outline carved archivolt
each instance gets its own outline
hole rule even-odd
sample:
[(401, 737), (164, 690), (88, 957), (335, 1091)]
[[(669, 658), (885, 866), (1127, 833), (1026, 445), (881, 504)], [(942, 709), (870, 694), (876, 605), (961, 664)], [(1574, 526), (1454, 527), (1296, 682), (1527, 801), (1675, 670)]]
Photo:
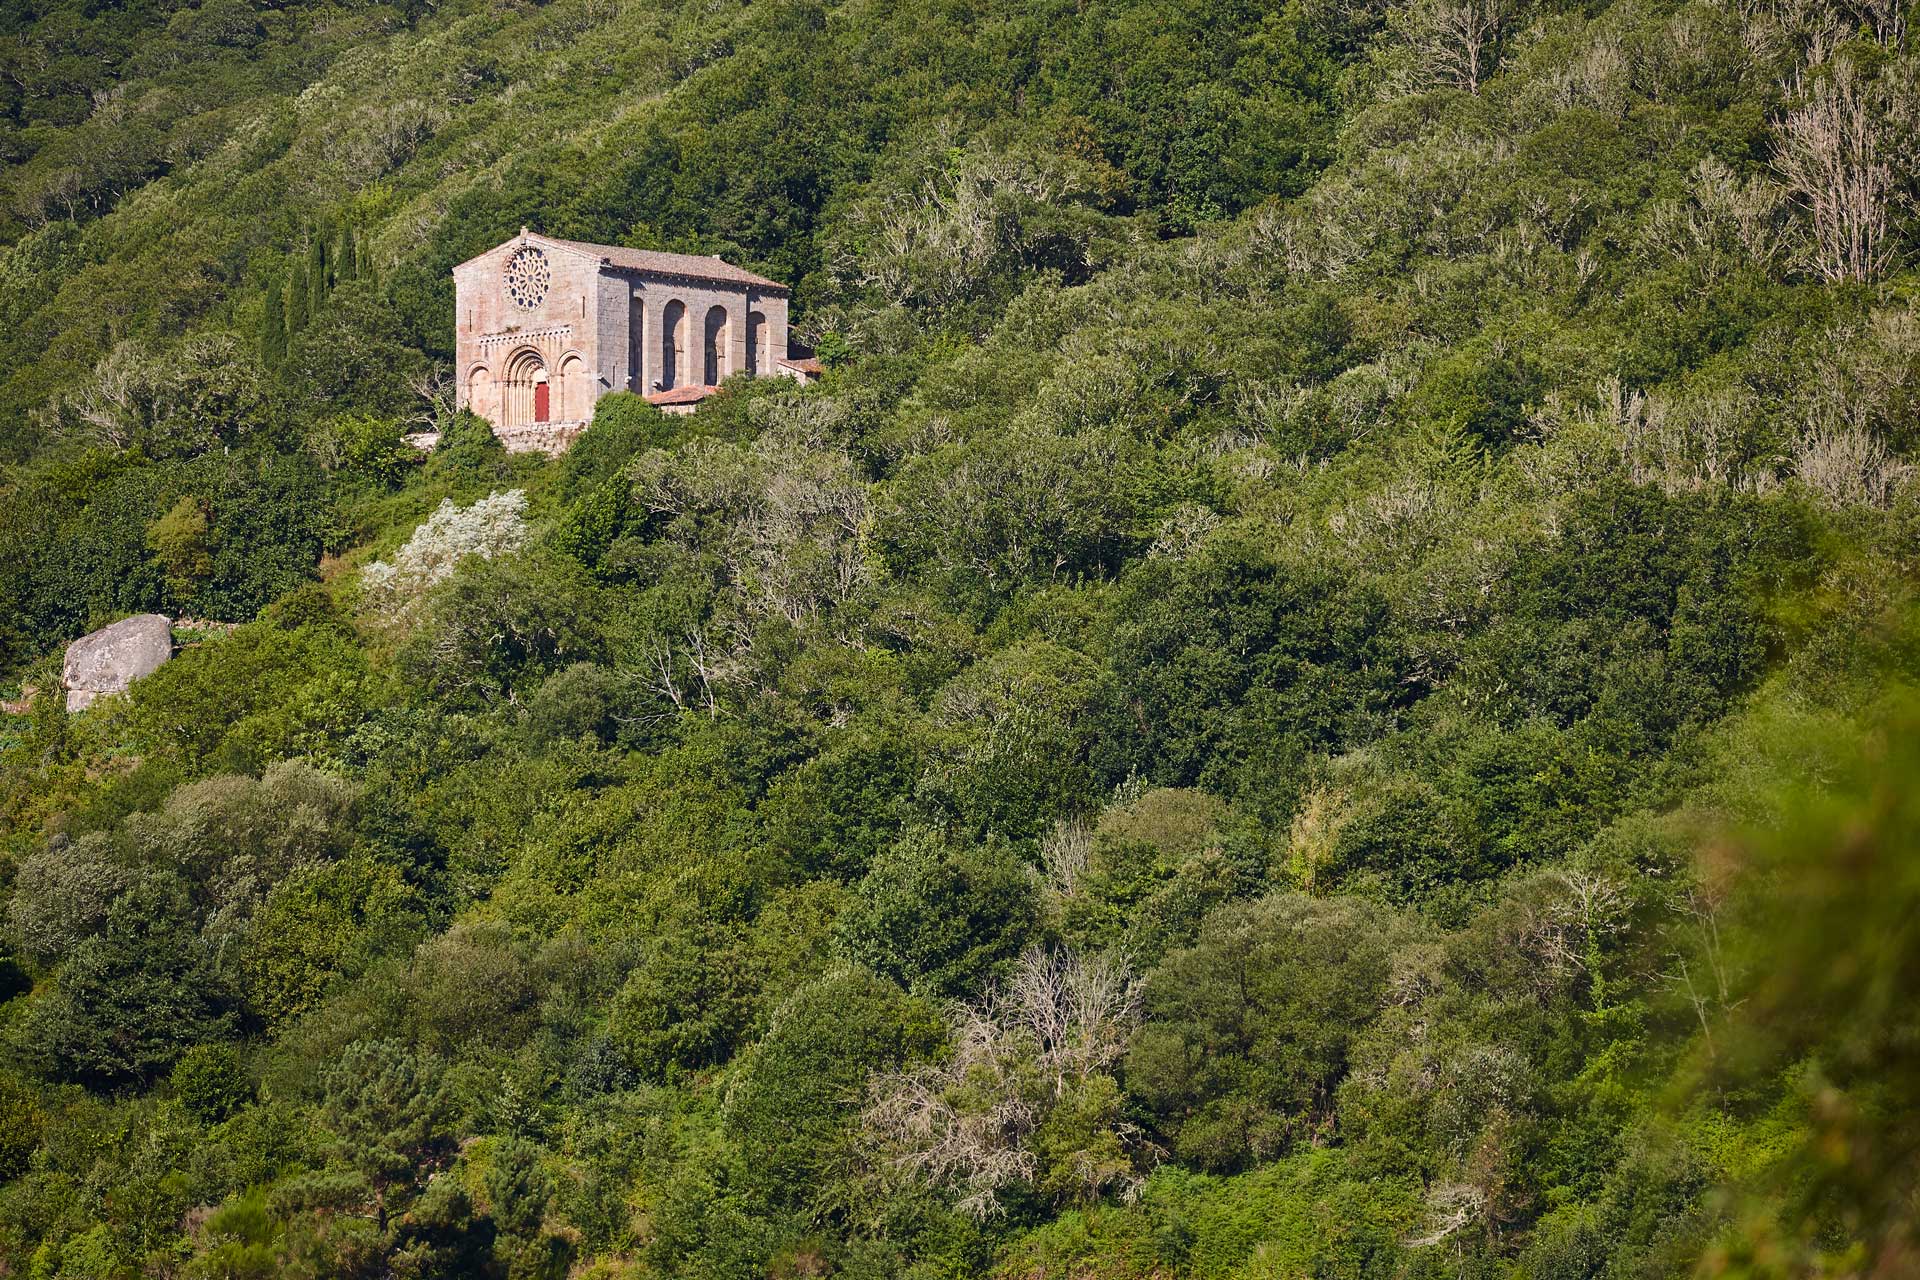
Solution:
[(546, 415), (537, 414), (537, 405), (541, 386), (549, 383), (547, 366), (539, 351), (529, 346), (517, 349), (508, 357), (502, 369), (501, 388), (502, 399), (500, 425), (509, 428), (521, 426), (554, 416), (550, 388)]

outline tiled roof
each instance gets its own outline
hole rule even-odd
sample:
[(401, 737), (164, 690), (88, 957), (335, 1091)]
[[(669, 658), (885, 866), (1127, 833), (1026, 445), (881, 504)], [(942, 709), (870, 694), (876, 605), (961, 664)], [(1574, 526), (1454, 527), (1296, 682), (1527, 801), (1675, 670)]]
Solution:
[(658, 406), (689, 404), (697, 403), (721, 390), (718, 386), (694, 384), (672, 388), (668, 390), (648, 393), (645, 397), (647, 401)]
[(825, 371), (825, 367), (819, 359), (811, 357), (800, 357), (796, 358), (780, 358), (779, 363), (784, 366), (815, 377), (822, 376)]
[(786, 291), (785, 285), (725, 262), (717, 257), (681, 254), (580, 242), (535, 235), (538, 239), (598, 257), (617, 267), (634, 270), (746, 284)]

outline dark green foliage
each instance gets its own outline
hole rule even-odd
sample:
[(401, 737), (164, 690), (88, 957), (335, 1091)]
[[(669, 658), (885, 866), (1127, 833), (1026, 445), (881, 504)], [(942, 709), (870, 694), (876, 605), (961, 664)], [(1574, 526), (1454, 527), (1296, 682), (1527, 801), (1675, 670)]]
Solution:
[(1132, 758), (1158, 780), (1181, 786), (1199, 781), (1230, 789), (1281, 782), (1314, 751), (1337, 751), (1363, 745), (1388, 727), (1417, 690), (1402, 669), (1406, 652), (1393, 642), (1391, 616), (1376, 589), (1307, 566), (1280, 563), (1244, 543), (1227, 541), (1180, 565), (1146, 563), (1129, 579), (1114, 652), (1124, 697), (1145, 729)]
[(755, 1007), (756, 983), (744, 934), (738, 928), (702, 921), (657, 934), (611, 1004), (609, 1032), (642, 1077), (659, 1080), (676, 1071), (716, 1065), (730, 1057), (750, 1023)]
[[(1898, 1275), (1916, 1253), (1910, 863), (1916, 428), (1911, 40), (1887, 5), (1024, 5), (653, 4), (92, 5), (46, 0), (0, 20), (0, 777), (1, 1269), (37, 1277), (657, 1277), (661, 1280), (1374, 1277)], [(481, 419), (455, 411), (453, 268), (518, 229), (718, 256), (789, 283), (795, 342), (831, 370), (818, 385), (742, 377), (686, 418), (615, 391), (562, 459), (507, 454)], [(125, 695), (67, 715), (57, 677), (66, 640), (140, 609), (183, 619), (180, 651)], [(1838, 227), (1807, 126), (1849, 119), (1888, 216)]]
[(566, 667), (546, 679), (527, 702), (529, 724), (536, 736), (554, 743), (588, 738), (611, 744), (618, 736), (621, 713), (633, 701), (618, 675), (603, 666), (582, 662)]
[(223, 1036), (234, 1024), (222, 987), (198, 943), (184, 886), (174, 876), (153, 872), (133, 884), (108, 910), (103, 933), (80, 941), (62, 967), (58, 986), (29, 1007), (23, 1045), (45, 1070), (57, 1077), (95, 1085), (115, 1085), (150, 1081), (171, 1067), (191, 1046)]
[(1128, 1053), (1127, 1088), (1154, 1109), (1178, 1156), (1204, 1169), (1231, 1170), (1273, 1158), (1297, 1145), (1311, 1144), (1333, 1119), (1332, 1094), (1347, 1071), (1349, 1042), (1376, 1014), (1395, 963), (1418, 936), (1388, 913), (1352, 900), (1325, 902), (1283, 895), (1223, 908), (1209, 917), (1193, 947), (1167, 957), (1146, 991), (1148, 1023)]
[(1101, 711), (1108, 710), (1107, 687), (1100, 670), (1084, 655), (1050, 643), (1013, 646), (982, 660), (947, 684), (934, 703), (938, 721), (947, 731), (929, 779), (931, 794), (950, 807), (969, 829), (1026, 840), (1080, 808), (1086, 795), (1101, 781), (1096, 757)]
[(336, 258), (336, 278), (341, 281), (357, 280), (361, 275), (361, 265), (353, 225), (350, 223), (343, 226), (340, 245)]
[(804, 877), (833, 876), (852, 883), (864, 875), (876, 855), (896, 838), (913, 811), (909, 801), (923, 766), (923, 755), (903, 732), (881, 728), (846, 736), (774, 782), (759, 812), (768, 823), (770, 840)]
[(253, 1089), (239, 1052), (231, 1044), (202, 1044), (188, 1050), (173, 1066), (169, 1080), (173, 1093), (190, 1111), (209, 1123), (223, 1120), (253, 1099)]
[(545, 562), (523, 559), (481, 560), (470, 557), (434, 599), (430, 625), (419, 632), (405, 659), (408, 673), (451, 703), (479, 706), (532, 693), (553, 671), (601, 656), (605, 648), (593, 596), (579, 570), (560, 560)]
[(209, 455), (186, 462), (113, 466), (88, 495), (74, 494), (52, 476), (0, 496), (5, 519), (20, 521), (4, 552), (16, 574), (15, 608), (38, 629), (53, 635), (76, 635), (91, 622), (132, 612), (149, 611), (247, 621), (274, 597), (313, 577), (329, 525), (329, 502), (320, 472), (303, 456)]
[(393, 1275), (410, 1280), (462, 1280), (468, 1276), (481, 1280), (498, 1280), (505, 1275), (495, 1258), (494, 1245), (495, 1228), (491, 1220), (477, 1214), (470, 1193), (450, 1180), (440, 1180), (428, 1188), (396, 1230), (390, 1261)]
[(382, 1194), (381, 1205), (388, 1190), (412, 1178), (419, 1163), (449, 1142), (450, 1097), (439, 1059), (388, 1039), (349, 1044), (324, 1076), (324, 1111), (330, 1127), (343, 1140), (345, 1157)]
[(590, 569), (598, 568), (614, 541), (625, 531), (631, 512), (631, 487), (624, 477), (617, 476), (604, 482), (573, 504), (554, 531), (553, 544), (556, 549)]
[(327, 297), (334, 283), (332, 265), (328, 260), (327, 240), (322, 229), (314, 228), (309, 231), (305, 273), (307, 283), (306, 296), (307, 309), (302, 327), (316, 321), (324, 310)]
[(287, 328), (289, 335), (297, 334), (307, 326), (313, 311), (310, 279), (306, 263), (297, 260), (291, 269), (289, 292), (286, 311), (287, 317)]
[(1026, 944), (1037, 921), (1037, 903), (1028, 875), (1004, 844), (956, 845), (940, 833), (922, 828), (912, 830), (874, 856), (871, 867), (855, 887), (855, 902), (839, 922), (843, 948), (878, 972), (942, 997), (972, 993)]
[(279, 369), (286, 359), (289, 335), (285, 287), (276, 281), (268, 287), (264, 305), (261, 342), (261, 364), (270, 373)]
[(676, 437), (672, 420), (640, 396), (629, 392), (615, 392), (601, 398), (595, 405), (593, 421), (562, 457), (559, 469), (563, 497), (574, 498), (586, 495), (617, 476), (629, 461), (647, 449), (668, 446)]
[(321, 424), (309, 434), (309, 449), (324, 458), (329, 469), (363, 478), (381, 486), (395, 486), (424, 461), (422, 453), (406, 441), (407, 424), (391, 419), (367, 415), (346, 415)]
[(871, 1074), (924, 1058), (938, 1046), (941, 1029), (932, 1008), (858, 968), (829, 974), (797, 990), (778, 1011), (769, 1034), (755, 1046), (726, 1105), (722, 1120), (728, 1133), (740, 1142), (749, 1184), (763, 1196), (828, 1209), (852, 1208), (831, 1203), (832, 1188), (855, 1157), (853, 1122), (859, 1109), (861, 1085)]
[(497, 481), (505, 475), (506, 455), (488, 423), (471, 413), (463, 411), (452, 416), (441, 428), (441, 436), (428, 461), (426, 472), (431, 481), (447, 483), (461, 491)]
[(34, 1092), (23, 1082), (10, 1074), (0, 1077), (0, 1183), (11, 1181), (27, 1171), (29, 1162), (40, 1142), (42, 1120)]

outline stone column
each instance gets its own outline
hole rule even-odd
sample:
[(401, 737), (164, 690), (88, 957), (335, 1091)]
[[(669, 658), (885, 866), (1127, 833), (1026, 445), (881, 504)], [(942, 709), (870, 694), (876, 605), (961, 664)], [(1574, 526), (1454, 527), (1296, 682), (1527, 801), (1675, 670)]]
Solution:
[(748, 316), (750, 309), (749, 294), (742, 290), (740, 294), (728, 297), (725, 303), (728, 315), (728, 349), (724, 357), (724, 371), (729, 374), (744, 372), (747, 368)]
[(642, 293), (643, 333), (640, 356), (640, 380), (639, 393), (643, 395), (651, 393), (662, 372), (661, 352), (664, 333), (664, 298), (655, 290), (647, 288)]

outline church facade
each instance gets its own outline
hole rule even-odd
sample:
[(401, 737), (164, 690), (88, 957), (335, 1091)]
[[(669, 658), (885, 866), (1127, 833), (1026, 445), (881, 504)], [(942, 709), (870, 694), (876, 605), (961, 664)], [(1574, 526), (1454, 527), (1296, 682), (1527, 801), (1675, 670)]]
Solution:
[(642, 394), (669, 412), (688, 412), (732, 373), (782, 374), (808, 381), (819, 366), (788, 354), (788, 288), (715, 258), (566, 241), (523, 230), (519, 236), (455, 267), (457, 403), (489, 421), (508, 449), (560, 452), (585, 428), (600, 397), (620, 389)]

